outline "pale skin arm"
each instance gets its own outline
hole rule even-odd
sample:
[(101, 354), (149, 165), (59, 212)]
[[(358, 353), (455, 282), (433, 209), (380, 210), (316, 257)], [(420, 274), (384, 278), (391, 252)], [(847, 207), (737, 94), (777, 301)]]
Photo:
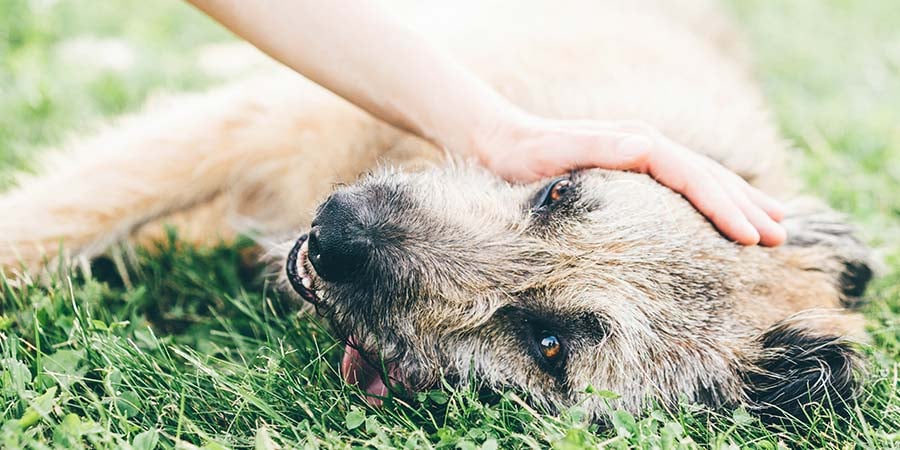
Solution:
[(274, 58), (388, 123), (419, 135), (461, 156), (474, 158), (499, 175), (511, 181), (528, 182), (574, 169), (595, 167), (647, 173), (666, 186), (683, 195), (726, 236), (742, 244), (780, 245), (787, 235), (778, 223), (784, 215), (781, 205), (717, 163), (674, 142), (649, 127), (631, 122), (569, 121), (540, 118), (517, 108), (478, 78), (376, 6), (363, 0), (188, 0), (192, 4)]

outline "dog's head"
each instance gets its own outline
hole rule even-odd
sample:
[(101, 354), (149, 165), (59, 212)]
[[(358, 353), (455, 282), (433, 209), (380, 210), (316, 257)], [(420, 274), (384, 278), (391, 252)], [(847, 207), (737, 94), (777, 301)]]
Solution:
[[(510, 185), (476, 168), (452, 168), (419, 173), (381, 172), (334, 192), (319, 208), (310, 231), (296, 242), (287, 259), (287, 276), (298, 295), (314, 303), (349, 344), (343, 367), (345, 377), (378, 396), (387, 393), (383, 376), (413, 391), (434, 386), (442, 377), (462, 385), (476, 381), (488, 387), (522, 389), (534, 402), (553, 408), (582, 402), (599, 419), (610, 406), (638, 411), (652, 400), (670, 404), (682, 398), (715, 406), (748, 403), (767, 413), (781, 409), (797, 416), (805, 404), (830, 396), (847, 397), (852, 389), (854, 353), (841, 339), (848, 327), (833, 318), (793, 316), (802, 310), (839, 307), (867, 277), (848, 276), (849, 267), (866, 268), (859, 256), (864, 248), (832, 220), (823, 232), (802, 218), (787, 219), (793, 241), (778, 249), (744, 248), (724, 240), (684, 199), (642, 175), (597, 170), (583, 171), (530, 185)], [(612, 402), (585, 393), (588, 386), (622, 395)]]

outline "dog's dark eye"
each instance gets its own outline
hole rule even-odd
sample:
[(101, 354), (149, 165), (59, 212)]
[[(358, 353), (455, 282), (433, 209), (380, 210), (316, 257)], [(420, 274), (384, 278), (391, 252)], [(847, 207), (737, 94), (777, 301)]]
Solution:
[(559, 340), (555, 335), (545, 334), (541, 339), (539, 345), (541, 353), (547, 360), (555, 360), (560, 355), (562, 346)]
[(572, 189), (572, 182), (568, 177), (556, 179), (547, 184), (539, 193), (536, 197), (533, 207), (536, 210), (547, 207), (560, 200)]

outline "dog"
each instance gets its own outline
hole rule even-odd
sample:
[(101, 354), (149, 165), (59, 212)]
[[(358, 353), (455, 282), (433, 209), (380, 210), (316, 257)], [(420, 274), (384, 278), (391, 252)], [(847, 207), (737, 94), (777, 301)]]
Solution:
[[(716, 8), (703, 3), (611, 2), (484, 2), (399, 6), (395, 12), (521, 107), (547, 117), (579, 119), (633, 119), (629, 126), (640, 132), (651, 127), (730, 168), (754, 186), (788, 201), (788, 242), (777, 248), (743, 247), (724, 239), (685, 199), (642, 174), (588, 169), (527, 185), (513, 185), (472, 164), (452, 159), (427, 141), (391, 127), (295, 74), (263, 75), (198, 94), (174, 96), (48, 155), (36, 175), (22, 175), (16, 187), (2, 195), (0, 267), (25, 279), (48, 260), (91, 258), (118, 241), (148, 242), (160, 238), (164, 224), (176, 225), (185, 241), (202, 246), (250, 230), (260, 236), (290, 237), (285, 244), (271, 246), (288, 294), (313, 303), (348, 345), (342, 366), (344, 377), (378, 399), (398, 385), (409, 392), (436, 386), (438, 381), (524, 391), (532, 402), (553, 410), (580, 403), (598, 422), (616, 407), (637, 413), (651, 404), (673, 405), (683, 400), (720, 408), (742, 405), (764, 417), (805, 416), (816, 404), (849, 402), (858, 387), (862, 364), (852, 342), (865, 337), (857, 307), (872, 274), (870, 253), (843, 218), (815, 200), (799, 198), (784, 166), (789, 144), (781, 137), (749, 72), (738, 35)], [(591, 395), (591, 390), (613, 391), (617, 397)]]

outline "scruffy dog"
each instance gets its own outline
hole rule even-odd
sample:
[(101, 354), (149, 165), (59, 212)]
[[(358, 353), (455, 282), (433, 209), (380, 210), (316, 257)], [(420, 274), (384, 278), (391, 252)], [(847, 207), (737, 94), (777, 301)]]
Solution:
[[(198, 95), (176, 97), (53, 154), (38, 175), (25, 178), (0, 199), (0, 262), (7, 274), (56, 257), (91, 257), (117, 240), (158, 238), (163, 223), (175, 224), (189, 241), (200, 243), (231, 237), (240, 230), (293, 238), (278, 250), (284, 278), (299, 296), (311, 302), (350, 343), (343, 367), (346, 378), (375, 394), (385, 393), (385, 383), (364, 360), (382, 361), (391, 382), (413, 390), (434, 386), (441, 377), (460, 384), (479, 382), (489, 387), (521, 389), (536, 403), (556, 408), (581, 402), (599, 420), (613, 406), (636, 412), (653, 401), (667, 406), (682, 398), (720, 408), (743, 404), (765, 416), (804, 415), (812, 404), (851, 398), (860, 367), (848, 338), (863, 336), (860, 316), (853, 312), (871, 275), (867, 250), (838, 215), (815, 202), (790, 200), (787, 244), (777, 248), (743, 247), (726, 240), (683, 198), (644, 175), (590, 169), (532, 185), (510, 185), (482, 169), (452, 161), (427, 142), (394, 129), (297, 76), (282, 74), (244, 82)], [(413, 26), (450, 51), (520, 106), (550, 118), (636, 119), (731, 168), (755, 186), (786, 199), (794, 198), (781, 164), (787, 149), (738, 55), (741, 51), (726, 22), (710, 8), (678, 1), (667, 7), (646, 2), (513, 2), (443, 3), (404, 10)], [(613, 401), (584, 393), (588, 385), (622, 395)]]

